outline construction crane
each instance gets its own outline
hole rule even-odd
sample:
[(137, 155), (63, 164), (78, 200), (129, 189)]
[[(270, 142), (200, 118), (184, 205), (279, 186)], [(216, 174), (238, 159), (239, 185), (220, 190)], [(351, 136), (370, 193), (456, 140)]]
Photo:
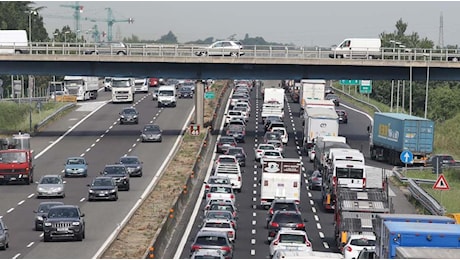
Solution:
[(65, 7), (70, 8), (74, 10), (74, 15), (73, 15), (75, 22), (75, 32), (77, 40), (79, 38), (79, 34), (81, 31), (81, 17), (80, 15), (83, 11), (83, 6), (78, 3), (80, 2), (76, 1), (74, 5), (60, 5), (61, 7)]
[(107, 32), (107, 38), (108, 42), (112, 41), (113, 37), (112, 28), (114, 24), (115, 23), (120, 22), (124, 22), (133, 23), (134, 21), (134, 19), (133, 18), (123, 19), (116, 19), (113, 17), (113, 13), (111, 8), (109, 7), (104, 9), (107, 10), (107, 19), (87, 18), (84, 19), (93, 22), (106, 22), (108, 27)]

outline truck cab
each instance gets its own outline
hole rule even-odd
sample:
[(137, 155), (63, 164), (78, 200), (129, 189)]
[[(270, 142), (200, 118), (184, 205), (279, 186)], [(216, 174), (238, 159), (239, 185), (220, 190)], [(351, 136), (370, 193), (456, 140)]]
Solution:
[(2, 143), (2, 147), (0, 151), (0, 182), (4, 183), (21, 182), (27, 185), (33, 182), (33, 168), (34, 168), (32, 160), (33, 160), (32, 150), (30, 148), (30, 134), (24, 134), (20, 133), (12, 136), (12, 138), (5, 139)]
[(124, 78), (114, 77), (116, 78), (112, 78), (112, 103), (116, 103), (127, 102), (133, 103), (134, 102), (135, 90), (135, 86), (134, 79), (132, 78)]

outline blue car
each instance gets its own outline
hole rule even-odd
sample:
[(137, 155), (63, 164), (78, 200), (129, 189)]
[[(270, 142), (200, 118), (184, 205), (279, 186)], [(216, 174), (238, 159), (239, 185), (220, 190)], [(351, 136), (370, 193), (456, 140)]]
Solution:
[(88, 165), (84, 157), (69, 157), (66, 161), (65, 165), (64, 176), (67, 177), (75, 177), (73, 176), (80, 177), (87, 177), (88, 173)]

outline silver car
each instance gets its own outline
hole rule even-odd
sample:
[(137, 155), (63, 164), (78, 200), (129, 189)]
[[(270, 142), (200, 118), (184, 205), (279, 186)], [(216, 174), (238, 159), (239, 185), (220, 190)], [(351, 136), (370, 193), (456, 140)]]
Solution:
[(46, 197), (59, 197), (64, 198), (65, 196), (65, 184), (66, 182), (62, 179), (61, 175), (46, 175), (41, 177), (40, 181), (36, 182), (38, 184), (37, 187), (37, 198)]
[(9, 234), (7, 226), (4, 223), (1, 217), (0, 219), (0, 249), (3, 250), (7, 250), (5, 249), (9, 247)]
[(241, 42), (237, 41), (219, 41), (215, 42), (209, 46), (201, 50), (194, 52), (198, 56), (229, 56), (236, 57), (244, 55), (243, 47)]

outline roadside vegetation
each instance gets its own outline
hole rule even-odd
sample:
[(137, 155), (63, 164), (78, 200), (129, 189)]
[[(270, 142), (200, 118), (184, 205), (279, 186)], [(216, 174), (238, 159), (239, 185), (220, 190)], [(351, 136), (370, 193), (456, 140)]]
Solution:
[[(152, 240), (160, 227), (163, 220), (169, 216), (169, 211), (173, 206), (175, 200), (180, 194), (188, 178), (192, 173), (193, 166), (196, 160), (200, 147), (203, 143), (205, 136), (205, 130), (198, 136), (192, 136), (188, 130), (183, 137), (182, 142), (177, 153), (169, 164), (164, 173), (151, 193), (134, 214), (127, 224), (121, 231), (115, 240), (101, 257), (103, 259), (118, 259), (122, 258), (137, 259), (142, 259), (147, 249), (151, 246)], [(217, 103), (215, 99), (205, 99), (204, 108), (204, 124), (209, 125), (214, 116)], [(216, 98), (219, 97), (226, 83), (221, 80), (212, 85), (210, 91), (214, 91)]]

